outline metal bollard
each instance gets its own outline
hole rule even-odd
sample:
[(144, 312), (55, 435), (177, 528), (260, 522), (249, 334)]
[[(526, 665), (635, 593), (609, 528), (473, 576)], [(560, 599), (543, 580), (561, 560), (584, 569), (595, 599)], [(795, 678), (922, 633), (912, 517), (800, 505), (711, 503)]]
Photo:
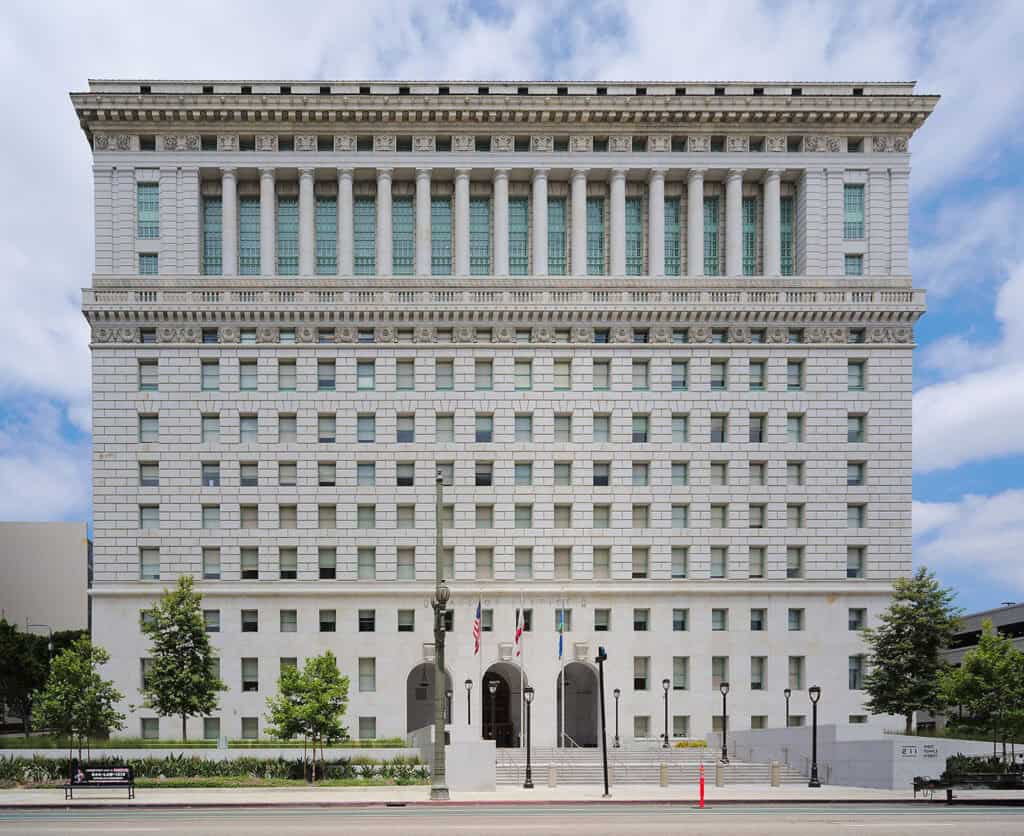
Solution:
[(557, 787), (557, 767), (554, 765), (549, 765), (548, 772), (547, 786), (551, 787)]
[(667, 763), (661, 763), (660, 768), (660, 787), (669, 787), (669, 771)]
[(781, 769), (778, 761), (771, 761), (770, 768), (770, 787), (779, 787), (781, 782), (780, 777)]
[(724, 787), (724, 766), (721, 761), (717, 761), (715, 765), (715, 787)]

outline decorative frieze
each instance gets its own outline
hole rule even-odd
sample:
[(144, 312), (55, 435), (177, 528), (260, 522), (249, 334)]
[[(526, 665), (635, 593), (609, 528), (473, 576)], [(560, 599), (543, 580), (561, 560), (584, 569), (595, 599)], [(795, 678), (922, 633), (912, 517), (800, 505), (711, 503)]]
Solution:
[(432, 135), (417, 135), (412, 137), (412, 148), (413, 152), (432, 152), (436, 150), (436, 137)]
[(266, 326), (262, 326), (257, 329), (257, 343), (267, 343), (271, 344), (279, 342), (279, 329), (275, 327)]
[(139, 329), (134, 327), (108, 327), (98, 326), (93, 329), (93, 341), (99, 343), (136, 343), (140, 341)]
[(334, 152), (355, 152), (357, 145), (357, 140), (355, 135), (334, 135)]
[(157, 151), (172, 152), (196, 152), (201, 151), (201, 137), (197, 134), (186, 134), (182, 135), (174, 134), (161, 134), (156, 137), (155, 145)]
[(687, 136), (687, 152), (709, 152), (711, 144), (710, 137), (698, 135), (696, 136)]
[(139, 139), (138, 135), (97, 133), (93, 138), (93, 146), (95, 151), (139, 151)]
[(227, 325), (229, 326), (224, 326), (219, 329), (218, 338), (219, 342), (225, 344), (238, 344), (240, 341), (240, 330), (237, 326)]
[(571, 135), (569, 138), (569, 148), (570, 152), (593, 152), (593, 135)]
[(261, 152), (276, 152), (278, 149), (278, 139), (277, 135), (271, 134), (257, 134), (254, 140), (255, 146), (255, 150)]
[(317, 135), (299, 134), (294, 137), (294, 143), (293, 147), (296, 152), (314, 152), (318, 149)]
[(452, 139), (452, 149), (456, 152), (471, 152), (476, 150), (475, 136), (471, 135), (455, 135)]
[(646, 148), (647, 152), (667, 152), (671, 151), (671, 137), (663, 135), (655, 135), (647, 137)]
[(239, 138), (237, 134), (218, 134), (217, 139), (217, 150), (221, 152), (237, 152), (239, 149)]
[(712, 330), (710, 326), (702, 325), (697, 325), (689, 329), (689, 341), (692, 343), (710, 343), (712, 339)]
[(787, 137), (783, 135), (770, 135), (765, 138), (765, 147), (768, 152), (785, 152), (787, 149)]
[(835, 153), (841, 151), (842, 145), (840, 137), (831, 135), (807, 135), (803, 137), (802, 150), (805, 152), (826, 152)]
[(554, 139), (553, 135), (535, 135), (530, 137), (530, 150), (534, 152), (552, 152), (554, 149)]
[(608, 141), (608, 150), (612, 152), (632, 152), (633, 140), (632, 136), (616, 135), (610, 135)]
[(202, 331), (201, 327), (192, 325), (162, 325), (157, 328), (157, 341), (161, 343), (199, 343), (201, 340), (201, 335)]
[(843, 344), (848, 341), (848, 329), (844, 327), (808, 327), (805, 333), (805, 341), (812, 343), (830, 343)]
[(672, 330), (670, 326), (664, 325), (656, 325), (651, 328), (649, 334), (651, 343), (670, 343), (672, 336)]
[(373, 150), (376, 152), (394, 152), (396, 149), (396, 136), (392, 134), (384, 134), (382, 135), (374, 135), (373, 140)]
[(749, 151), (749, 137), (744, 135), (731, 135), (726, 137), (726, 150), (729, 152), (745, 152)]
[(738, 344), (751, 343), (751, 330), (748, 326), (742, 325), (729, 327), (728, 332), (728, 342)]
[(913, 341), (913, 331), (912, 327), (900, 326), (870, 326), (866, 332), (866, 341), (870, 343), (909, 343)]
[(490, 150), (493, 152), (510, 152), (514, 151), (514, 136), (510, 135), (492, 135), (490, 143)]
[(899, 136), (884, 135), (871, 137), (871, 148), (873, 152), (897, 152), (902, 153), (908, 151), (908, 138), (905, 136)]

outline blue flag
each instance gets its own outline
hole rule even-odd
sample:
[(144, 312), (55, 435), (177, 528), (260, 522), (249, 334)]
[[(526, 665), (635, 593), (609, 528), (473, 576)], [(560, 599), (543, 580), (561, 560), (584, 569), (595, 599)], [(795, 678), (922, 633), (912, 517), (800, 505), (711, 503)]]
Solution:
[(559, 632), (558, 643), (558, 657), (561, 661), (563, 654), (563, 642), (564, 620), (564, 609), (559, 612), (559, 623), (558, 628)]

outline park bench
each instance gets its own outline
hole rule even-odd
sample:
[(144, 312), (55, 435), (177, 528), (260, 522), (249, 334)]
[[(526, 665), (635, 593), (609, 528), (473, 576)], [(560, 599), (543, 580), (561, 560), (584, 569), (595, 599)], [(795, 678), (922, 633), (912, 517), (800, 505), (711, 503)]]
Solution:
[(122, 788), (128, 788), (128, 799), (134, 799), (134, 775), (131, 767), (105, 767), (101, 768), (85, 768), (62, 786), (65, 792), (65, 800), (73, 799), (73, 790), (117, 787)]
[(947, 803), (954, 800), (953, 788), (967, 789), (1024, 790), (1024, 773), (1016, 771), (1002, 773), (965, 773), (945, 774), (940, 778), (915, 777), (913, 783), (915, 798), (919, 791), (932, 793), (937, 790), (945, 790)]

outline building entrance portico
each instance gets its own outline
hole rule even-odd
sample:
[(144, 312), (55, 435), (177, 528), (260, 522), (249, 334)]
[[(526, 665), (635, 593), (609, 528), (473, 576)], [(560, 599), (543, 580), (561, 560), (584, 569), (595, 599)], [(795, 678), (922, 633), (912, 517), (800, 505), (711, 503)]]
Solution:
[[(424, 662), (414, 667), (407, 676), (406, 699), (406, 731), (411, 732), (434, 724), (434, 687), (435, 667), (433, 662)], [(452, 693), (452, 681), (450, 673), (446, 672), (445, 677), (446, 693)], [(446, 718), (450, 723), (451, 704), (446, 709)]]
[[(485, 740), (494, 740), (497, 748), (518, 747), (522, 745), (522, 710), (520, 680), (520, 667), (509, 663), (502, 662), (489, 666), (483, 677), (481, 691), (482, 732)], [(496, 683), (495, 693), (491, 694), (490, 686), (492, 682)], [(528, 680), (523, 675), (522, 682), (524, 686), (528, 684)]]
[[(595, 747), (598, 742), (599, 703), (597, 673), (590, 665), (582, 662), (573, 662), (566, 665), (556, 678), (556, 738), (559, 746)], [(563, 673), (565, 678), (564, 696), (565, 704), (564, 716), (562, 709), (563, 692), (562, 681)], [(565, 736), (563, 739), (562, 731), (563, 715), (565, 727)]]

